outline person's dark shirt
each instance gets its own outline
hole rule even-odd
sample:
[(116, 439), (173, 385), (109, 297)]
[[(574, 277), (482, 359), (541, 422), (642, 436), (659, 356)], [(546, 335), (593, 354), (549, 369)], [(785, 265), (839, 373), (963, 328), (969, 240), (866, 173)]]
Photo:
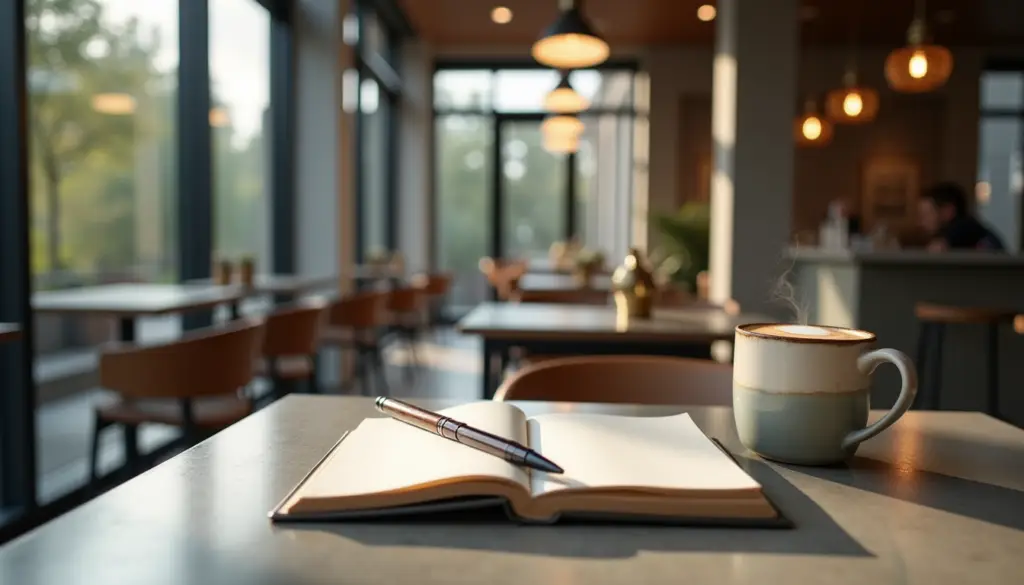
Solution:
[(937, 237), (945, 242), (948, 249), (977, 249), (1001, 251), (1005, 249), (999, 237), (973, 216), (963, 215), (955, 218), (940, 229)]

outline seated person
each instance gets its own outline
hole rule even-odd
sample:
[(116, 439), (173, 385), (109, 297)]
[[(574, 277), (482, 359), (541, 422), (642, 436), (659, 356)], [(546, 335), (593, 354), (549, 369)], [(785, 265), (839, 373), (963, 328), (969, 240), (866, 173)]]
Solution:
[(956, 249), (968, 249), (1002, 251), (1005, 249), (999, 237), (990, 229), (970, 213), (967, 207), (967, 196), (963, 189), (954, 183), (944, 182), (935, 185), (924, 192), (919, 202), (919, 212), (921, 225), (929, 235), (930, 242), (927, 247), (931, 251), (940, 251)]

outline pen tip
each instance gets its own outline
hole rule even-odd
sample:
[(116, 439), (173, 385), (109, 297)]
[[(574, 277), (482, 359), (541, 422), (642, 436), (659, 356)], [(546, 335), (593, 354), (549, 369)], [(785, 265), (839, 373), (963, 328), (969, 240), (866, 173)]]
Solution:
[(564, 470), (559, 466), (551, 461), (536, 453), (532, 452), (527, 455), (526, 459), (530, 467), (550, 473), (559, 474), (564, 473)]

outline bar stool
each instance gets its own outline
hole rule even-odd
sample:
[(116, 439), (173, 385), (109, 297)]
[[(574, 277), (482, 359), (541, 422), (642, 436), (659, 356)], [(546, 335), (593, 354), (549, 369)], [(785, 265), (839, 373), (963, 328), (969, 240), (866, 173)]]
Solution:
[(938, 410), (940, 405), (943, 346), (946, 324), (969, 324), (984, 325), (987, 329), (986, 351), (988, 360), (987, 369), (987, 414), (1000, 419), (999, 390), (998, 332), (1000, 324), (1013, 322), (1015, 314), (1004, 310), (974, 307), (963, 307), (931, 303), (917, 303), (915, 307), (915, 315), (919, 322), (919, 333), (917, 353), (918, 379), (929, 381), (928, 385), (923, 384), (915, 405), (929, 410)]

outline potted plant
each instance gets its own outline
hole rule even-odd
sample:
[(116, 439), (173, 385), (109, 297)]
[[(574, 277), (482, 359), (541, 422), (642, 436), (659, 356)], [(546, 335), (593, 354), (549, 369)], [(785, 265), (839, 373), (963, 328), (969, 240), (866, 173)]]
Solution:
[(710, 206), (705, 203), (692, 202), (683, 205), (678, 212), (671, 214), (658, 214), (653, 217), (653, 224), (661, 237), (661, 247), (656, 255), (655, 272), (660, 277), (678, 285), (684, 286), (691, 291), (696, 291), (698, 274), (708, 270), (710, 239)]
[(602, 252), (582, 247), (576, 255), (572, 275), (577, 286), (582, 287), (586, 287), (590, 285), (591, 277), (604, 266), (605, 258)]

